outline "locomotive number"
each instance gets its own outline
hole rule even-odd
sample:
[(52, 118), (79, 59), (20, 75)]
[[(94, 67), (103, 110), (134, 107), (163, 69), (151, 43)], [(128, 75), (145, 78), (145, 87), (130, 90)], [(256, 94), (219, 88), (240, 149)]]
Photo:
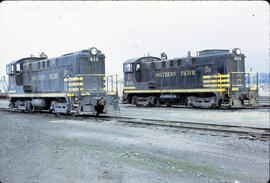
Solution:
[(133, 85), (133, 81), (127, 81), (126, 84), (126, 86), (130, 86)]
[(233, 58), (235, 59), (233, 60), (237, 61), (241, 61), (241, 57), (239, 56), (237, 56)]
[(98, 62), (99, 61), (98, 57), (90, 57), (90, 62)]
[(182, 76), (187, 76), (196, 75), (196, 74), (195, 70), (188, 70), (184, 71), (181, 71), (180, 74)]

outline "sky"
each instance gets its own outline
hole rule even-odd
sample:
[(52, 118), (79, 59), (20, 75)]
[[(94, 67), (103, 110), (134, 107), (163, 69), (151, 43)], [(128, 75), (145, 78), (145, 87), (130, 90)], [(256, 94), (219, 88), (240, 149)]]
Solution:
[(118, 2), (112, 1), (58, 1), (54, 2), (36, 1), (5, 1), (0, 3), (0, 76), (5, 75), (5, 67), (11, 61), (30, 56), (32, 54), (37, 56), (44, 51), (50, 58), (60, 56), (67, 53), (78, 51), (92, 47), (97, 47), (106, 55), (106, 73), (122, 75), (122, 64), (126, 59), (143, 56), (148, 54), (160, 57), (160, 53), (164, 51), (169, 58), (184, 57), (190, 50), (192, 55), (196, 55), (196, 51), (207, 49), (232, 49), (238, 47), (246, 56), (246, 71), (252, 71), (269, 73), (269, 3), (262, 1), (146, 1), (122, 1)]

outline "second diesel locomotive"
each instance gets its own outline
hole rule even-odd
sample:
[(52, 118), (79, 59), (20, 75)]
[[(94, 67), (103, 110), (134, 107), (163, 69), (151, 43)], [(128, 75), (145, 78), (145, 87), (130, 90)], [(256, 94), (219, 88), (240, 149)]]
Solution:
[(169, 106), (175, 104), (185, 105), (194, 107), (215, 108), (225, 107), (236, 108), (243, 107), (246, 102), (251, 106), (256, 106), (258, 103), (258, 74), (249, 73), (245, 72), (245, 55), (241, 53), (240, 48), (236, 48), (231, 51), (217, 49), (209, 50), (205, 50), (198, 52), (197, 56), (190, 56), (190, 54), (186, 57), (176, 58), (168, 60), (150, 56), (126, 60), (123, 65), (124, 77), (123, 103), (133, 104), (147, 106), (153, 106), (163, 104)]
[[(40, 57), (28, 57), (14, 61), (7, 65), (7, 71), (9, 87), (8, 89), (9, 97), (9, 107), (12, 109), (18, 109), (24, 111), (49, 110), (55, 113), (89, 114), (97, 115), (101, 113), (107, 113), (110, 109), (114, 110), (118, 110), (118, 98), (116, 78), (112, 76), (105, 76), (105, 55), (99, 50), (94, 47), (92, 48), (76, 52), (63, 55), (59, 57), (48, 59), (46, 55), (42, 53)], [(112, 87), (108, 85), (113, 85)]]

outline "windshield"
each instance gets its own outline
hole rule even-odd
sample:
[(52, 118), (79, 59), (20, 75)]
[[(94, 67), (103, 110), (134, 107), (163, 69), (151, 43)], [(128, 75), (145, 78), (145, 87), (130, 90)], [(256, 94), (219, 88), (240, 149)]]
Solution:
[(132, 72), (132, 64), (124, 64), (124, 72)]

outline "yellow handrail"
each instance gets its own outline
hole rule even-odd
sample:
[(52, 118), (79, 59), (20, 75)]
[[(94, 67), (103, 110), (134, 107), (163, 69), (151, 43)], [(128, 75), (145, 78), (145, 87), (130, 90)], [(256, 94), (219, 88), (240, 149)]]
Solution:
[(220, 95), (222, 95), (222, 93), (221, 88), (222, 90), (221, 83), (221, 74), (220, 73), (216, 73), (219, 75), (220, 89)]

